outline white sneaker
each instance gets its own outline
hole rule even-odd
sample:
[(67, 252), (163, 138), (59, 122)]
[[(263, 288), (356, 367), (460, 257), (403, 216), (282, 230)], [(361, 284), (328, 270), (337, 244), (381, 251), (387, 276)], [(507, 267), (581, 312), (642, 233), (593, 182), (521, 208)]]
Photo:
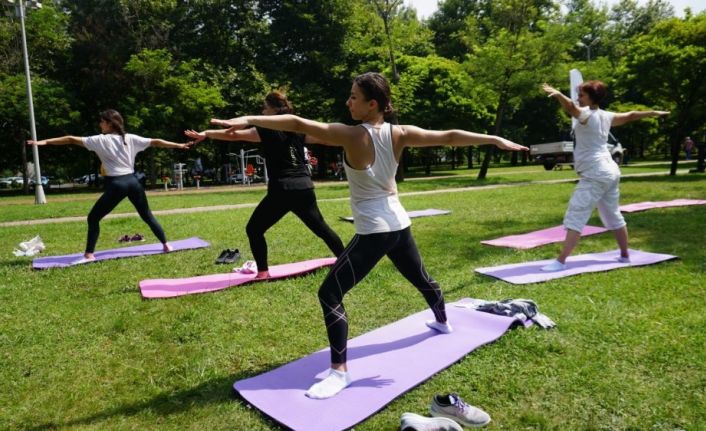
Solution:
[(541, 270), (545, 272), (552, 272), (561, 271), (566, 269), (566, 264), (564, 263), (559, 262), (558, 260), (554, 260), (549, 264), (542, 267)]
[(482, 410), (468, 404), (456, 394), (449, 394), (445, 396), (437, 395), (432, 399), (430, 410), (430, 414), (435, 417), (443, 417), (452, 419), (467, 427), (482, 427), (488, 424), (491, 420), (490, 416)]
[(463, 431), (462, 427), (457, 423), (451, 419), (438, 417), (436, 418), (429, 418), (413, 413), (406, 412), (402, 414), (400, 426), (401, 431)]

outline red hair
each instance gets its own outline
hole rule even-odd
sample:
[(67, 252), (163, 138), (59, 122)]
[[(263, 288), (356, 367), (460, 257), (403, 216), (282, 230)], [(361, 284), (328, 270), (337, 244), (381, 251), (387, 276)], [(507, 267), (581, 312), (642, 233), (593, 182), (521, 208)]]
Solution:
[(598, 104), (604, 99), (607, 94), (607, 87), (602, 81), (594, 80), (590, 80), (579, 85), (578, 89), (588, 96), (594, 104)]

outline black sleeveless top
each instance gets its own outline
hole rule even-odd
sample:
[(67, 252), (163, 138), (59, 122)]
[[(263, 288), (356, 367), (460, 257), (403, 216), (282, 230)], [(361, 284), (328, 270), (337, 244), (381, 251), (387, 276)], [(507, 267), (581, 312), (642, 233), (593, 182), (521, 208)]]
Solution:
[(300, 190), (313, 189), (314, 185), (307, 169), (304, 151), (305, 135), (291, 132), (278, 131), (266, 128), (256, 127), (258, 133), (260, 137), (269, 179), (268, 190)]

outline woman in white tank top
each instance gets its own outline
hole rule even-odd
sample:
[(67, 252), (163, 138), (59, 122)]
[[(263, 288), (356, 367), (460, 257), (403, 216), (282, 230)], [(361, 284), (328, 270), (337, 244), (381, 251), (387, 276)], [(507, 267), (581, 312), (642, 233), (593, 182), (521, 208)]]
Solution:
[(411, 234), (409, 218), (399, 200), (394, 176), (404, 147), (494, 145), (503, 150), (527, 150), (527, 148), (497, 136), (474, 133), (461, 130), (431, 131), (412, 126), (394, 126), (385, 121), (385, 116), (392, 113), (389, 84), (381, 74), (367, 73), (355, 78), (346, 104), (354, 120), (362, 121), (363, 125), (353, 126), (336, 123), (323, 123), (291, 115), (267, 116), (248, 116), (225, 120), (211, 120), (215, 124), (230, 127), (235, 130), (251, 126), (302, 133), (316, 138), (327, 145), (343, 147), (345, 152), (344, 166), (348, 177), (356, 233), (330, 272), (318, 292), (331, 348), (331, 368), (327, 377), (310, 388), (305, 394), (313, 399), (331, 398), (352, 382), (346, 366), (347, 337), (348, 323), (342, 300), (344, 294), (367, 275), (382, 257), (388, 256), (397, 268), (422, 294), (436, 318), (427, 322), (429, 327), (443, 334), (453, 331), (446, 319), (444, 300), (439, 286), (426, 271)]

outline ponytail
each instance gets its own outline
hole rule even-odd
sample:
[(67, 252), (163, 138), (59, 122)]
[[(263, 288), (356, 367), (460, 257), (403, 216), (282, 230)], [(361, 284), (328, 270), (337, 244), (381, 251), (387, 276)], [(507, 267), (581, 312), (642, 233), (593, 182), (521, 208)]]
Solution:
[(108, 109), (100, 113), (100, 118), (110, 124), (113, 132), (118, 134), (122, 137), (124, 145), (127, 145), (125, 138), (126, 130), (125, 132), (124, 122), (123, 118), (119, 112), (113, 109)]

